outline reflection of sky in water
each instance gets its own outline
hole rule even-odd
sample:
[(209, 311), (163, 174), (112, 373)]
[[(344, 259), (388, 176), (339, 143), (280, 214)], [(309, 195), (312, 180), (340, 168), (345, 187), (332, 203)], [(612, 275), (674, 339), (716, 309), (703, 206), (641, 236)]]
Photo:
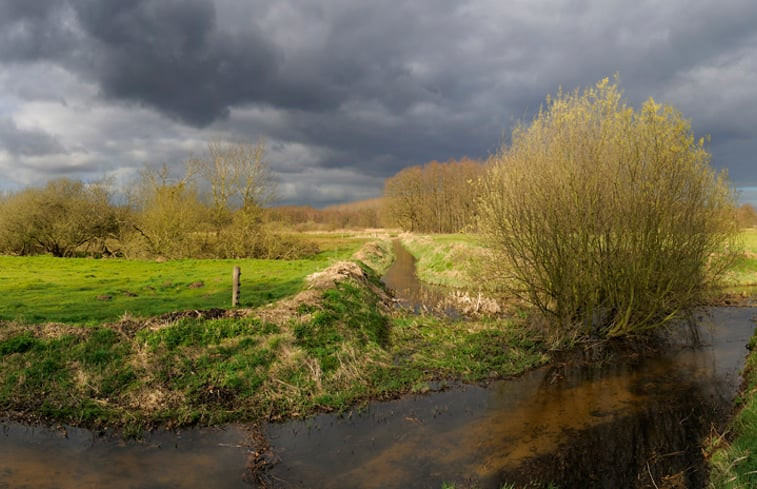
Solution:
[(748, 203), (757, 208), (757, 187), (737, 187), (736, 190), (739, 203), (740, 204)]

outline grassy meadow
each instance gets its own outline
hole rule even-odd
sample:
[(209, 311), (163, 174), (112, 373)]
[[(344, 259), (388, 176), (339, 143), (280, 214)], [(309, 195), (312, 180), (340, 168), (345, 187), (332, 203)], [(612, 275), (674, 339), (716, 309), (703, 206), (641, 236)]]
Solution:
[[(545, 344), (528, 327), (522, 318), (500, 319), (448, 320), (396, 310), (379, 282), (379, 274), (391, 260), (391, 240), (385, 239), (362, 247), (358, 262), (341, 262), (331, 265), (298, 294), (263, 307), (205, 314), (193, 313), (142, 319), (125, 315), (111, 322), (77, 324), (6, 321), (0, 323), (0, 408), (6, 415), (20, 419), (53, 421), (81, 426), (123, 428), (127, 434), (159, 426), (178, 426), (303, 416), (314, 412), (346, 409), (368, 399), (393, 397), (409, 391), (423, 392), (439, 381), (482, 381), (515, 375), (548, 361)], [(291, 269), (286, 282), (296, 282), (290, 290), (303, 289), (302, 278), (308, 270), (325, 268), (329, 260), (322, 258)], [(198, 263), (179, 267), (176, 277), (203, 267)], [(184, 278), (184, 285), (197, 277)]]
[(15, 257), (0, 255), (0, 319), (28, 322), (54, 322), (95, 324), (105, 321), (112, 321), (126, 314), (145, 317), (176, 311), (230, 307), (233, 266), (240, 266), (242, 272), (240, 307), (256, 307), (294, 294), (302, 288), (304, 277), (327, 266), (334, 261), (349, 258), (368, 238), (360, 234), (331, 234), (321, 233), (307, 236), (319, 244), (321, 252), (309, 259), (291, 260), (262, 260), (258, 259), (220, 260), (183, 259), (166, 261), (78, 258), (61, 259), (48, 256)]
[(757, 286), (757, 228), (748, 228), (741, 231), (739, 237), (740, 245), (743, 249), (744, 253), (736, 259), (727, 273), (725, 279), (726, 286), (733, 287), (742, 287)]

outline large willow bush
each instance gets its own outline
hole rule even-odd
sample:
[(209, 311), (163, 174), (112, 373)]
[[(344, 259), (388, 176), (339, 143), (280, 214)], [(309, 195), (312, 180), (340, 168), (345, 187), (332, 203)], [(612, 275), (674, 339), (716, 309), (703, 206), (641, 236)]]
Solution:
[(735, 235), (734, 194), (725, 174), (713, 170), (703, 140), (695, 141), (689, 122), (671, 107), (649, 100), (637, 111), (626, 104), (616, 84), (604, 80), (591, 89), (559, 94), (547, 101), (530, 126), (522, 126), (513, 131), (512, 142), (493, 158), (480, 204), (481, 225), (494, 250), (493, 270), (502, 285), (543, 312), (563, 333), (607, 337), (640, 333), (664, 324), (681, 312), (700, 302), (709, 286), (719, 277), (730, 257), (729, 245)]

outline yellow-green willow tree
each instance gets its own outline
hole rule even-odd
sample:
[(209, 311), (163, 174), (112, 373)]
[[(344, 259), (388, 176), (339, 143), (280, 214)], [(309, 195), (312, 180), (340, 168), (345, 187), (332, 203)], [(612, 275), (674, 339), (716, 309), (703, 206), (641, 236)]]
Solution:
[(649, 99), (638, 111), (627, 105), (616, 85), (605, 79), (590, 89), (558, 94), (548, 101), (529, 126), (520, 126), (513, 132), (512, 143), (493, 158), (480, 201), (481, 225), (493, 248), (492, 270), (502, 286), (542, 311), (563, 334), (609, 337), (640, 333), (664, 324), (682, 311), (700, 302), (706, 289), (717, 279), (730, 259), (729, 246), (736, 230), (734, 219), (735, 196), (725, 174), (713, 171), (703, 140), (695, 141), (688, 121), (673, 108)]

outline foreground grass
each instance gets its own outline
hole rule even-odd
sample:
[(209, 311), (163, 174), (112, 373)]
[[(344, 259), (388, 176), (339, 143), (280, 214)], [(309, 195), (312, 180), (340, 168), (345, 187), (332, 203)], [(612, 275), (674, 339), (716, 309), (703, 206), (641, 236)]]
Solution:
[(714, 489), (745, 489), (757, 487), (757, 332), (748, 345), (751, 351), (747, 359), (744, 372), (744, 391), (737, 401), (738, 411), (730, 425), (729, 442), (721, 441), (721, 445), (715, 450), (710, 459), (711, 470), (709, 488)]
[(231, 298), (231, 276), (233, 267), (239, 265), (242, 271), (241, 307), (254, 307), (294, 294), (302, 288), (305, 276), (324, 268), (334, 261), (350, 257), (368, 238), (357, 235), (324, 235), (311, 236), (323, 251), (312, 258), (297, 260), (176, 260), (164, 262), (137, 260), (80, 258), (60, 259), (47, 256), (25, 257), (0, 256), (0, 319), (33, 322), (97, 323), (114, 320), (127, 313), (137, 316), (151, 316), (179, 310), (222, 308), (229, 307)]
[[(345, 409), (367, 399), (393, 397), (409, 391), (423, 392), (440, 379), (475, 381), (515, 375), (546, 361), (545, 346), (520, 322), (491, 320), (446, 322), (430, 317), (404, 315), (392, 310), (373, 270), (365, 265), (341, 262), (297, 296), (263, 308), (209, 314), (174, 314), (142, 321), (125, 317), (111, 323), (83, 325), (47, 324), (7, 321), (0, 324), (0, 410), (19, 419), (45, 420), (90, 427), (121, 426), (130, 434), (157, 426), (206, 425), (230, 422), (302, 416), (313, 412)], [(367, 260), (383, 264), (390, 246), (388, 241), (372, 250)]]

